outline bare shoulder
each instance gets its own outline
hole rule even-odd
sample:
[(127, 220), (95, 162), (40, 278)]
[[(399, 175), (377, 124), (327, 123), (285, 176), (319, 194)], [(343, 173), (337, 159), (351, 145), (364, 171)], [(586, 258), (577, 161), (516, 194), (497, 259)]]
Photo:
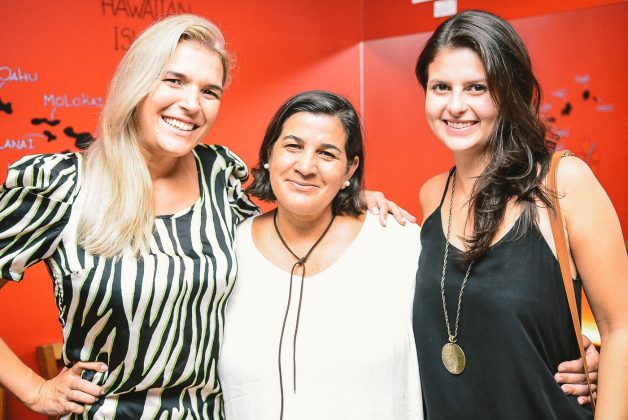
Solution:
[(561, 203), (567, 206), (578, 205), (582, 204), (582, 200), (587, 200), (599, 198), (607, 198), (606, 194), (588, 165), (578, 157), (573, 156), (569, 156), (561, 159), (557, 169), (557, 187), (559, 195), (561, 198)]
[(579, 182), (595, 180), (595, 177), (590, 168), (583, 160), (575, 156), (566, 156), (561, 159), (557, 169), (557, 179), (559, 183), (568, 187), (573, 184), (578, 184)]
[(447, 182), (448, 172), (443, 172), (427, 180), (421, 187), (419, 195), (420, 205), (424, 221), (429, 217), (439, 205)]
[(566, 237), (574, 264), (582, 281), (590, 304), (603, 337), (617, 325), (628, 326), (628, 314), (625, 308), (625, 297), (628, 292), (628, 261), (619, 219), (610, 199), (586, 163), (575, 157), (567, 157), (561, 159), (557, 169), (557, 191), (560, 202), (561, 214), (565, 222)]
[(557, 169), (557, 191), (560, 202), (561, 212), (565, 221), (570, 244), (574, 249), (588, 242), (595, 243), (597, 238), (605, 238), (606, 242), (611, 241), (616, 242), (621, 249), (624, 242), (621, 238), (621, 228), (617, 214), (609, 197), (587, 164), (577, 157), (566, 157), (561, 159)]

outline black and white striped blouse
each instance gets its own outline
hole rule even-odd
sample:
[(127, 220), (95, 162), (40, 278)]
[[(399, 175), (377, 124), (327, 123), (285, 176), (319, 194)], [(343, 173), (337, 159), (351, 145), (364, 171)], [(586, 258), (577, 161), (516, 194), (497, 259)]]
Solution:
[(106, 373), (85, 372), (85, 376), (105, 389), (105, 397), (75, 418), (121, 419), (188, 418), (221, 419), (222, 403), (216, 366), (223, 329), (224, 306), (235, 281), (237, 270), (233, 244), (236, 223), (258, 212), (240, 187), (248, 175), (246, 165), (225, 147), (200, 145), (194, 149), (199, 176), (200, 198), (192, 207), (172, 215), (157, 217), (149, 254), (140, 257), (126, 256), (115, 259), (107, 259), (89, 254), (77, 244), (76, 229), (82, 200), (81, 187), (82, 155), (78, 153), (26, 156), (12, 166), (0, 193), (0, 265), (2, 278), (19, 281), (26, 267), (44, 259), (54, 280), (54, 288), (64, 339), (64, 359), (67, 365), (77, 361), (102, 361), (110, 367)]

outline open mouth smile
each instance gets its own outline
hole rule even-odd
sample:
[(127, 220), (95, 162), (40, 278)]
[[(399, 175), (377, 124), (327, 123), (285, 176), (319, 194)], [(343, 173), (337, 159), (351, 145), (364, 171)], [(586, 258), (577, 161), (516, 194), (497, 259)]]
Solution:
[(184, 122), (180, 120), (174, 118), (168, 117), (162, 117), (163, 121), (167, 124), (183, 131), (191, 131), (199, 127), (191, 123)]
[(444, 120), (444, 121), (447, 125), (448, 126), (455, 129), (463, 129), (471, 126), (477, 124), (477, 121), (456, 121)]

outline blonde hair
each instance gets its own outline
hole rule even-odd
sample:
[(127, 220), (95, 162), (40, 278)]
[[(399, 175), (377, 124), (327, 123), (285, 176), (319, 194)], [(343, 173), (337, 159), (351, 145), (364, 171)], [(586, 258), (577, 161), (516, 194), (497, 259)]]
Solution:
[(136, 39), (119, 64), (110, 84), (107, 101), (100, 116), (97, 138), (85, 153), (83, 186), (84, 202), (78, 225), (78, 241), (88, 252), (106, 257), (113, 257), (129, 251), (137, 255), (147, 250), (152, 236), (155, 218), (152, 183), (148, 168), (140, 150), (139, 128), (136, 119), (137, 107), (155, 87), (180, 41), (187, 40), (199, 43), (220, 56), (223, 67), (223, 86), (228, 79), (230, 60), (222, 33), (215, 25), (203, 18), (193, 15), (175, 15), (162, 20), (149, 27)]

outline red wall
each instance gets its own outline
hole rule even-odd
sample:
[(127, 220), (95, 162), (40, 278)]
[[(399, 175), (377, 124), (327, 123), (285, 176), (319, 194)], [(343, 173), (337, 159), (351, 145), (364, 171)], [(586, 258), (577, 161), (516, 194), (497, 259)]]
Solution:
[[(424, 3), (412, 4), (411, 0), (387, 0), (383, 1), (371, 0), (363, 0), (364, 28), (364, 39), (369, 40), (434, 30), (439, 23), (447, 18), (433, 18), (433, 1), (428, 1)], [(623, 0), (529, 0), (519, 1), (497, 0), (457, 0), (458, 11), (470, 9), (479, 9), (489, 11), (509, 20), (522, 17), (535, 16), (610, 4), (626, 2)]]

